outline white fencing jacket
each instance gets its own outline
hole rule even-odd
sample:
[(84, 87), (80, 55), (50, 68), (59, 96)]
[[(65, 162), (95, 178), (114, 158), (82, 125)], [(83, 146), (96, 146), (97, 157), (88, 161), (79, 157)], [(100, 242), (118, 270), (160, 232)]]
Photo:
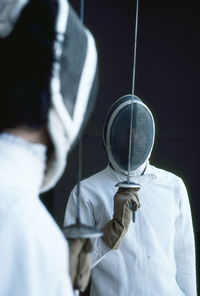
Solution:
[(68, 247), (64, 237), (56, 224), (39, 199), (39, 191), (43, 178), (45, 166), (45, 146), (38, 144), (31, 144), (16, 137), (8, 134), (0, 134), (0, 296), (72, 296), (72, 289), (68, 269)]
[[(143, 176), (135, 177), (131, 179), (141, 185), (139, 196), (141, 207), (136, 213), (136, 218), (135, 223), (131, 222), (127, 233), (123, 241), (118, 250), (110, 250), (101, 238), (92, 240), (94, 248), (92, 255), (91, 289), (90, 295), (97, 296), (196, 296), (196, 284), (195, 253), (193, 229), (189, 202), (186, 190), (182, 180), (180, 178), (169, 172), (159, 169), (148, 164), (145, 172)], [(115, 184), (126, 179), (123, 175), (119, 174), (108, 166), (106, 169), (82, 181), (80, 189), (81, 195), (81, 222), (101, 229), (113, 217), (113, 197), (117, 190)], [(71, 193), (67, 206), (65, 218), (65, 226), (74, 223), (77, 190), (76, 186)]]

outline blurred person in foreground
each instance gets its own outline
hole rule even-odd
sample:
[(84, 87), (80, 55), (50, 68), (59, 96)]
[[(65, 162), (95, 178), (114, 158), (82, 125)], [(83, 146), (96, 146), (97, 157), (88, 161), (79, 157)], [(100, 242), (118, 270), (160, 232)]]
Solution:
[[(72, 285), (69, 273), (69, 263), (68, 244), (62, 232), (39, 199), (39, 194), (52, 188), (60, 178), (65, 168), (67, 155), (81, 130), (85, 124), (93, 106), (95, 89), (97, 58), (94, 40), (90, 33), (81, 23), (75, 13), (66, 0), (1, 0), (0, 5), (0, 80), (1, 84), (0, 103), (0, 266), (0, 295), (7, 296), (37, 296), (72, 295)], [(77, 259), (83, 251), (85, 241), (80, 240), (77, 254)], [(84, 289), (86, 284), (82, 277), (79, 288)]]

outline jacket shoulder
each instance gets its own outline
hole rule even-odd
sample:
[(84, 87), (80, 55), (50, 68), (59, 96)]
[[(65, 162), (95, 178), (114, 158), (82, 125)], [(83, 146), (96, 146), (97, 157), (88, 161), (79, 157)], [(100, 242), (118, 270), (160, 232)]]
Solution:
[(158, 180), (164, 182), (170, 182), (170, 181), (177, 184), (183, 183), (183, 182), (182, 178), (174, 173), (167, 170), (163, 169), (150, 165), (152, 173), (156, 175), (157, 179)]
[(95, 184), (105, 182), (105, 180), (108, 180), (108, 177), (107, 168), (104, 169), (96, 173), (81, 181), (81, 185), (83, 186), (90, 185), (92, 186), (95, 182)]
[[(117, 183), (113, 181), (109, 174), (108, 169), (109, 168), (106, 168), (92, 175), (85, 179), (80, 182), (81, 188), (81, 192), (83, 193), (90, 192), (90, 193), (95, 191), (96, 192), (103, 190), (101, 189), (103, 188), (112, 186), (114, 182), (114, 184)], [(76, 184), (72, 191), (72, 193), (77, 191), (77, 184)]]

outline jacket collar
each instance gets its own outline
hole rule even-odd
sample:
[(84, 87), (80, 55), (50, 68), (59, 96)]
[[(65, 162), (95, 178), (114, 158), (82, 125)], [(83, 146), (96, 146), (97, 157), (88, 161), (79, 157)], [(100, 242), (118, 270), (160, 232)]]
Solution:
[[(143, 173), (139, 175), (131, 176), (130, 177), (130, 181), (140, 185), (152, 182), (155, 178), (156, 180), (156, 176), (153, 170), (151, 164), (150, 166), (149, 161), (146, 162), (146, 167), (144, 167), (144, 170), (142, 170)], [(121, 182), (123, 182), (127, 180), (127, 176), (120, 173), (116, 171), (108, 164), (107, 169), (108, 173), (113, 176), (113, 177), (116, 181), (116, 183)]]

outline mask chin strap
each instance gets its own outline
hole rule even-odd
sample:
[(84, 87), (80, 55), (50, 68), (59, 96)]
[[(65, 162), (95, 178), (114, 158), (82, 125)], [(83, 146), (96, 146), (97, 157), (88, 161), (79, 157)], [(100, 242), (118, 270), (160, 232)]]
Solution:
[[(130, 126), (129, 141), (128, 161), (128, 168), (127, 181), (119, 183), (116, 184), (116, 187), (123, 188), (131, 188), (136, 190), (137, 192), (140, 188), (140, 185), (130, 181), (130, 172), (131, 154), (133, 143), (132, 132), (134, 123), (133, 120), (133, 110), (134, 102), (135, 84), (135, 80), (136, 64), (137, 44), (138, 23), (138, 16), (139, 4), (139, 0), (136, 0), (136, 10), (135, 25), (135, 29), (134, 48), (133, 69), (132, 82), (132, 90), (131, 101), (132, 99), (131, 108)], [(135, 222), (135, 211), (133, 211), (133, 222)], [(133, 210), (132, 204), (130, 204), (130, 208)], [(136, 113), (137, 113), (137, 109), (136, 108)], [(135, 114), (135, 118), (136, 116), (137, 114)]]

